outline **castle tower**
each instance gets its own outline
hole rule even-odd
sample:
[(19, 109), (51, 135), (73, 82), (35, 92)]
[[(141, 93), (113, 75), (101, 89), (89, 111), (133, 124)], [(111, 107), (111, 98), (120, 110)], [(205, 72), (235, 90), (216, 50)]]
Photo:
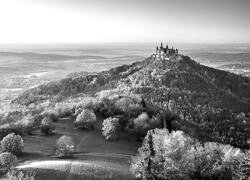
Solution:
[(163, 43), (162, 42), (160, 48), (162, 51), (163, 47)]

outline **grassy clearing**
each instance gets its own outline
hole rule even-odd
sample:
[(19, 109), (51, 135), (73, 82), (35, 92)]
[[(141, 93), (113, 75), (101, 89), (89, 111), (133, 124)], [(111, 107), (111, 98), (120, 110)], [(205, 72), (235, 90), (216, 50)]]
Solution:
[[(48, 180), (84, 179), (134, 179), (129, 170), (129, 166), (131, 155), (135, 155), (140, 144), (131, 136), (122, 134), (120, 139), (116, 141), (106, 141), (102, 135), (98, 124), (95, 131), (91, 131), (74, 129), (73, 119), (64, 118), (55, 123), (56, 128), (53, 135), (46, 136), (41, 134), (40, 131), (35, 131), (33, 135), (28, 136), (24, 136), (25, 147), (24, 148), (24, 153), (19, 158), (20, 162), (19, 168), (25, 171), (35, 171), (37, 180), (44, 179)], [(59, 160), (54, 154), (54, 147), (56, 140), (62, 135), (70, 135), (75, 143), (76, 146), (73, 159)], [(102, 121), (99, 118), (98, 121)]]

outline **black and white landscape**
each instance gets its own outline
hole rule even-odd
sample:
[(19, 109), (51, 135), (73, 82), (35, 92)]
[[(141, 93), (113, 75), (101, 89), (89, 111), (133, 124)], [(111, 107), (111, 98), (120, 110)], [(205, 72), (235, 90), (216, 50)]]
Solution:
[(99, 0), (2, 0), (0, 6), (0, 180), (75, 180), (101, 179), (193, 180), (249, 180), (250, 176), (250, 26), (250, 3), (246, 0), (212, 0), (208, 1), (184, 0), (171, 1), (167, 0)]

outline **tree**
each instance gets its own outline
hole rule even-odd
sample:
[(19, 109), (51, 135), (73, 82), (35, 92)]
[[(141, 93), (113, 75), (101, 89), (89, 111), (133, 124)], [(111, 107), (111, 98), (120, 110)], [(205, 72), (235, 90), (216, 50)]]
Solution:
[(69, 136), (64, 136), (66, 135), (62, 136), (57, 140), (55, 148), (55, 152), (58, 157), (71, 157), (73, 154), (74, 148), (74, 144), (72, 138)]
[(181, 179), (185, 180), (198, 179), (213, 179), (217, 180), (226, 179), (234, 179), (239, 176), (243, 177), (247, 176), (246, 168), (250, 169), (250, 167), (245, 165), (249, 162), (249, 154), (244, 154), (240, 149), (227, 145), (217, 143), (209, 142), (202, 144), (196, 140), (191, 138), (183, 133), (182, 131), (172, 131), (171, 133), (166, 129), (156, 129), (148, 131), (147, 135), (144, 140), (141, 148), (138, 149), (139, 154), (132, 159), (131, 170), (136, 177), (144, 179), (175, 179), (173, 180)]
[(14, 133), (10, 133), (12, 134), (8, 134), (6, 137), (5, 136), (1, 142), (1, 147), (3, 152), (10, 152), (16, 155), (21, 154), (23, 150), (24, 144), (22, 137), (19, 135), (15, 135)]
[(40, 130), (41, 128), (41, 133), (44, 133), (46, 135), (52, 134), (54, 129), (55, 129), (55, 127), (52, 122), (51, 118), (46, 118), (46, 117), (41, 121)]
[(102, 128), (103, 132), (102, 133), (104, 137), (105, 135), (106, 140), (116, 140), (118, 138), (119, 134), (120, 127), (119, 120), (118, 118), (108, 118), (103, 121), (103, 126)]
[(91, 111), (86, 109), (83, 109), (82, 111), (77, 117), (74, 123), (75, 125), (75, 127), (83, 129), (93, 129), (94, 127), (94, 123), (96, 122), (96, 118), (95, 114)]
[(0, 154), (0, 163), (3, 167), (4, 166), (5, 169), (8, 170), (13, 166), (17, 164), (17, 157), (10, 152), (4, 152)]

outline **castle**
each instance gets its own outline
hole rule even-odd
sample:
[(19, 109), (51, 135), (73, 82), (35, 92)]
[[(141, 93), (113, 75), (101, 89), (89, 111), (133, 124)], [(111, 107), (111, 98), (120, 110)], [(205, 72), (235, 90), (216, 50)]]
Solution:
[(169, 49), (168, 44), (164, 49), (163, 44), (162, 42), (160, 47), (157, 46), (156, 48), (156, 52), (155, 56), (158, 58), (165, 59), (169, 59), (170, 56), (173, 56), (178, 54), (178, 49), (174, 49), (172, 45), (172, 48), (170, 48)]

